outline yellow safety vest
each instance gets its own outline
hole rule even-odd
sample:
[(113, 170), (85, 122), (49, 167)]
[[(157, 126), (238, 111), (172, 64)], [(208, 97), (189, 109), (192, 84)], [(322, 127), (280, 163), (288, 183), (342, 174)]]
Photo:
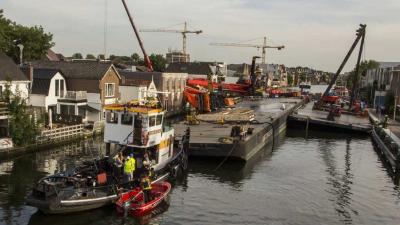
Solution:
[(133, 172), (134, 172), (136, 167), (135, 163), (136, 163), (134, 158), (130, 158), (130, 162), (131, 166), (130, 164), (131, 168), (130, 167), (132, 173)]
[(130, 159), (126, 161), (125, 160), (124, 171), (127, 175), (128, 174), (132, 172), (131, 169), (131, 160)]
[(151, 182), (149, 178), (143, 178), (141, 184), (142, 182), (142, 189), (145, 190), (151, 190)]

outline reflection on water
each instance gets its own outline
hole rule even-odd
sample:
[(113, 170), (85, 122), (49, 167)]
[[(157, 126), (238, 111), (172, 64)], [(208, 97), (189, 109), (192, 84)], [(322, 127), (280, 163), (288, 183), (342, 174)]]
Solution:
[(112, 206), (77, 214), (63, 215), (45, 215), (39, 212), (35, 208), (24, 205), (24, 199), (34, 182), (49, 173), (70, 171), (83, 160), (102, 155), (105, 151), (101, 141), (77, 143), (69, 146), (0, 162), (0, 224), (29, 224), (33, 225), (46, 224), (77, 225), (84, 224), (108, 225), (121, 224), (393, 224), (397, 225), (400, 220), (400, 188), (394, 185), (374, 150), (369, 137), (345, 135), (310, 131), (307, 140), (303, 131), (289, 130), (286, 136), (282, 135), (271, 154), (266, 154), (273, 146), (268, 147), (247, 163), (229, 161), (217, 170), (215, 169), (221, 160), (191, 160), (188, 173), (182, 178), (173, 183), (173, 188), (170, 196), (171, 200), (169, 207), (162, 208), (153, 215), (137, 219), (120, 217)]
[(326, 167), (326, 171), (328, 174), (327, 181), (327, 185), (328, 183), (331, 187), (326, 191), (334, 197), (330, 200), (335, 204), (335, 208), (338, 214), (343, 217), (342, 221), (346, 224), (351, 224), (352, 220), (352, 214), (358, 215), (358, 211), (351, 207), (351, 195), (353, 194), (351, 191), (351, 187), (353, 175), (351, 172), (351, 160), (350, 145), (351, 139), (347, 137), (346, 142), (346, 146), (344, 160), (344, 171), (339, 171), (335, 157), (332, 153), (332, 146), (335, 147), (332, 140), (320, 141), (319, 144), (319, 148), (321, 156)]

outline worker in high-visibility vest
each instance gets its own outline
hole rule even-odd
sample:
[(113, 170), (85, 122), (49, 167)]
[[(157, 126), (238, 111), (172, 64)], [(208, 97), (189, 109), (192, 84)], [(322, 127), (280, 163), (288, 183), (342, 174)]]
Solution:
[(124, 173), (127, 178), (128, 183), (129, 182), (133, 180), (133, 174), (135, 170), (136, 166), (135, 164), (136, 164), (135, 160), (133, 156), (133, 154), (129, 155), (131, 156), (128, 156), (125, 162), (124, 169)]
[(141, 184), (141, 187), (144, 194), (144, 199), (145, 203), (151, 201), (151, 181), (149, 176), (147, 175), (149, 174), (144, 173), (142, 176), (140, 184)]

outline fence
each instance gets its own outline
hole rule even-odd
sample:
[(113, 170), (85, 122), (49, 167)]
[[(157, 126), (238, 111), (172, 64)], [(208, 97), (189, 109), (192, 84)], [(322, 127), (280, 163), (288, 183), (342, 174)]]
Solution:
[(49, 130), (42, 131), (41, 135), (37, 138), (37, 143), (41, 144), (47, 142), (56, 141), (67, 140), (67, 139), (80, 137), (83, 133), (83, 126), (84, 125), (81, 124), (77, 125), (67, 126), (63, 127)]
[(82, 116), (72, 115), (56, 114), (57, 115), (53, 115), (53, 123), (57, 123), (71, 125), (77, 125), (82, 123)]

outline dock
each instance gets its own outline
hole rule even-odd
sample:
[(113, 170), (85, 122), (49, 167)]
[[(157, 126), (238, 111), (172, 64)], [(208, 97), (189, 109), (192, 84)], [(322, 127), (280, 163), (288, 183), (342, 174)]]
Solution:
[(335, 117), (334, 121), (327, 120), (328, 113), (330, 112), (318, 110), (313, 110), (313, 103), (311, 102), (298, 109), (297, 111), (288, 117), (288, 126), (295, 128), (300, 128), (316, 130), (322, 130), (338, 132), (343, 132), (356, 133), (367, 134), (371, 131), (372, 127), (370, 124), (368, 117), (357, 116), (352, 114), (342, 113), (340, 117)]
[[(234, 158), (246, 161), (250, 159), (263, 149), (271, 151), (274, 144), (274, 140), (280, 133), (286, 129), (287, 116), (303, 104), (303, 100), (299, 98), (286, 98), (268, 99), (264, 98), (255, 100), (245, 100), (237, 104), (234, 109), (225, 109), (220, 111), (198, 116), (200, 124), (190, 126), (191, 132), (189, 152), (189, 156), (194, 157), (209, 157)], [(188, 125), (183, 121), (174, 123), (175, 134), (178, 139), (184, 134), (185, 130)], [(241, 128), (238, 135), (234, 135), (236, 126)], [(223, 119), (223, 123), (219, 122)]]

